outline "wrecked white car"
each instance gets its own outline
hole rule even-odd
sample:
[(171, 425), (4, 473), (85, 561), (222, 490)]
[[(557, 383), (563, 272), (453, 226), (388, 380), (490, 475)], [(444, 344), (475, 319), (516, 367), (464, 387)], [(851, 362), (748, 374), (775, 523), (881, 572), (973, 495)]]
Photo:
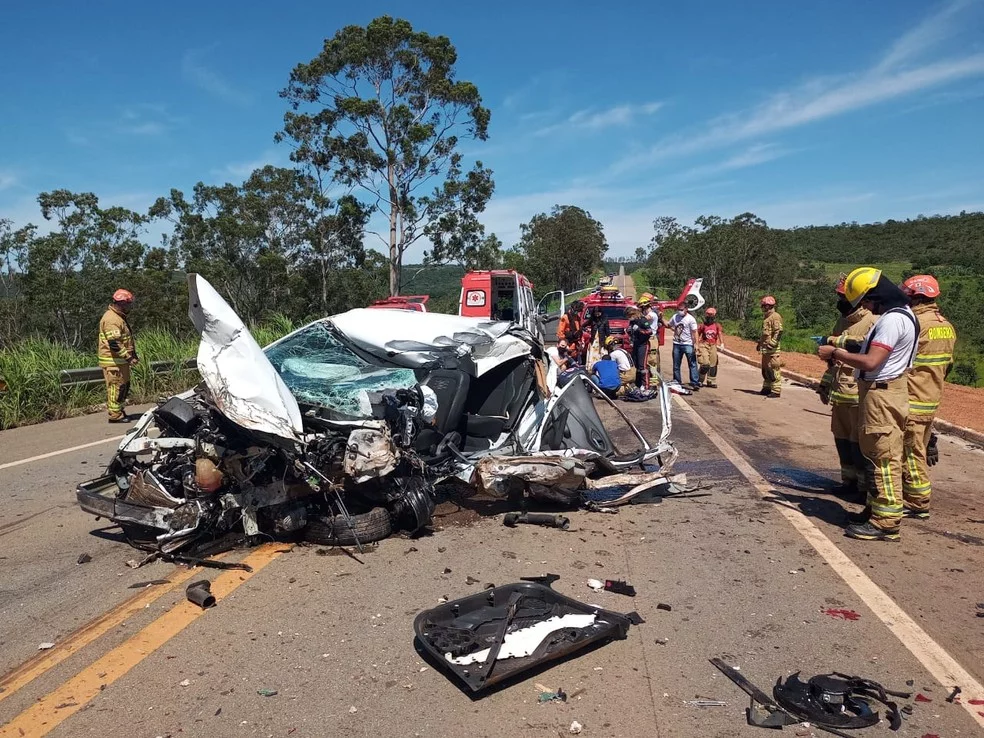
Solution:
[[(669, 394), (661, 390), (662, 434), (654, 445), (584, 376), (548, 395), (543, 372), (543, 347), (533, 335), (515, 324), (431, 313), (361, 309), (316, 321), (261, 350), (236, 314), (203, 277), (189, 274), (190, 317), (202, 336), (197, 361), (203, 383), (145, 413), (125, 437), (103, 476), (79, 485), (77, 495), (82, 509), (120, 524), (130, 544), (161, 555), (204, 556), (239, 544), (271, 539), (299, 539), (329, 545), (361, 545), (388, 536), (395, 528), (415, 532), (429, 523), (435, 506), (435, 486), (454, 477), (490, 494), (534, 497), (576, 506), (588, 500), (584, 493), (610, 480), (619, 486), (609, 496), (616, 504), (661, 481), (677, 453), (670, 442)], [(619, 450), (598, 415), (596, 400), (625, 425), (623, 436), (632, 439), (632, 451)]]

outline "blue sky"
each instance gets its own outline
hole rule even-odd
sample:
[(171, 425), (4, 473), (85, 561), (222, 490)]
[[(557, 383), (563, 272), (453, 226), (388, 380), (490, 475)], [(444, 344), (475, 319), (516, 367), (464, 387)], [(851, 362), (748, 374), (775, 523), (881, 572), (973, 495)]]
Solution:
[(932, 3), (906, 0), (794, 2), (750, 0), (684, 3), (453, 3), (211, 2), (130, 3), (89, 0), (84, 3), (25, 2), (7, 6), (0, 32), (2, 111), (0, 145), (0, 217), (39, 222), (36, 193), (56, 188), (95, 192), (103, 202), (141, 210), (173, 187), (189, 191), (196, 182), (240, 182), (256, 166), (288, 163), (288, 147), (272, 143), (286, 107), (278, 95), (294, 65), (316, 55), (323, 39), (347, 24), (363, 24), (384, 13), (409, 19), (417, 29), (449, 36), (459, 51), (458, 76), (476, 83), (493, 115), (488, 142), (467, 142), (467, 152), (494, 168), (497, 188), (483, 221), (509, 245), (516, 241), (520, 223), (558, 203), (582, 206), (603, 222), (613, 255), (626, 255), (650, 240), (653, 217), (669, 214), (689, 223), (698, 214), (732, 215), (751, 210), (776, 226), (879, 220), (984, 208), (984, 0)]

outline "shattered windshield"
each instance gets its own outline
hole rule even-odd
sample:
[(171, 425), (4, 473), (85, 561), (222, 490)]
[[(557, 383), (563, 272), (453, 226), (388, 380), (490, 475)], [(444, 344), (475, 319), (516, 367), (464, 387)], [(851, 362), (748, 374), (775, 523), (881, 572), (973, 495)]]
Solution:
[(268, 348), (265, 353), (299, 402), (323, 407), (349, 417), (367, 417), (372, 414), (368, 393), (413, 387), (417, 381), (411, 369), (387, 368), (373, 365), (364, 360), (333, 335), (325, 323), (319, 322), (306, 327)]

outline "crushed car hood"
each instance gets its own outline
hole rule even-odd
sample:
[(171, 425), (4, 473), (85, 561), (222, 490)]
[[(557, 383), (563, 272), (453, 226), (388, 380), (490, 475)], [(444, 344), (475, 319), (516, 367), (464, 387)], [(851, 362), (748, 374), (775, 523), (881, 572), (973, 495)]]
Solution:
[(241, 427), (295, 441), (302, 433), (302, 416), (297, 402), (284, 382), (236, 313), (207, 281), (198, 274), (188, 274), (189, 294), (189, 315), (201, 337), (197, 358), (197, 367), (218, 409), (229, 419)]
[(412, 366), (423, 366), (434, 357), (431, 352), (452, 349), (469, 357), (475, 366), (475, 375), (479, 376), (512, 359), (531, 354), (531, 344), (509, 332), (516, 327), (508, 322), (493, 322), (480, 318), (472, 318), (436, 313), (422, 313), (410, 311), (363, 309), (352, 310), (332, 317), (328, 320), (340, 332), (361, 349), (382, 359), (392, 361), (398, 358), (400, 363)]

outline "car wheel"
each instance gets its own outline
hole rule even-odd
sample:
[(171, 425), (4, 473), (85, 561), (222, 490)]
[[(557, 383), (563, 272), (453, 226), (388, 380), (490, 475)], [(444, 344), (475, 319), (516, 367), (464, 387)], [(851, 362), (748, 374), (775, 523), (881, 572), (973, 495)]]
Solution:
[(389, 511), (381, 507), (375, 507), (367, 513), (349, 515), (352, 525), (351, 529), (343, 515), (327, 516), (316, 516), (310, 519), (303, 532), (304, 540), (316, 544), (336, 546), (349, 546), (357, 544), (356, 537), (361, 544), (374, 542), (388, 537), (392, 532), (392, 519)]

